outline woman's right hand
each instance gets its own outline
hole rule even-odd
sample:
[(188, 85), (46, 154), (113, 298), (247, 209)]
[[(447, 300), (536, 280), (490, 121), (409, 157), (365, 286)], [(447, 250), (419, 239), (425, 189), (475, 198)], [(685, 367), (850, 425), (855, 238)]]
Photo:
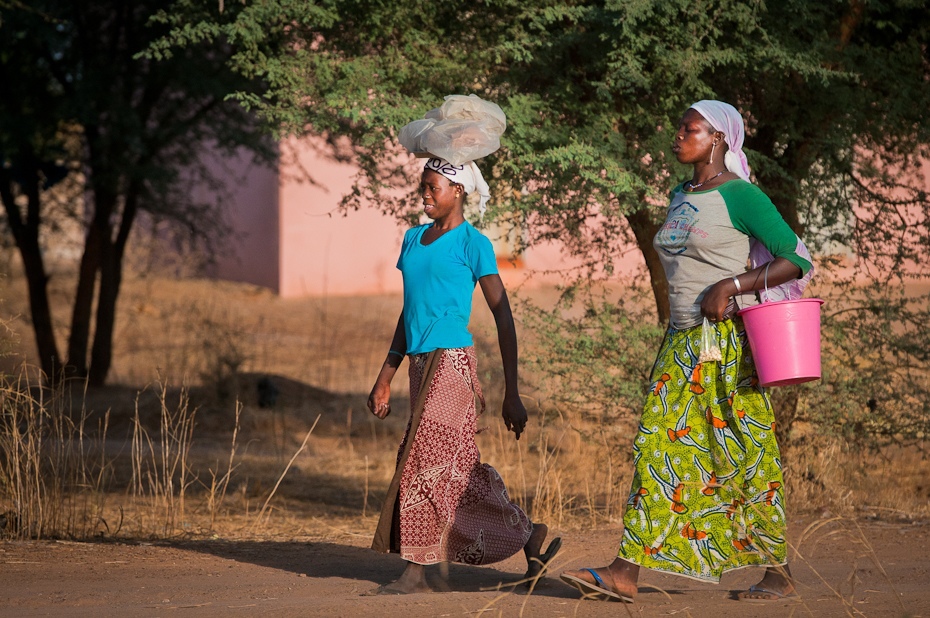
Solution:
[(385, 418), (391, 413), (390, 402), (390, 384), (379, 380), (374, 386), (369, 396), (367, 404), (370, 411), (381, 420)]
[(502, 406), (502, 415), (507, 429), (515, 433), (516, 440), (519, 440), (520, 436), (525, 429), (528, 416), (524, 405), (519, 395), (511, 396), (508, 392), (505, 396)]
[(726, 313), (730, 302), (730, 298), (738, 292), (732, 278), (722, 280), (713, 285), (705, 293), (701, 303), (701, 313), (711, 322), (720, 322), (726, 317)]

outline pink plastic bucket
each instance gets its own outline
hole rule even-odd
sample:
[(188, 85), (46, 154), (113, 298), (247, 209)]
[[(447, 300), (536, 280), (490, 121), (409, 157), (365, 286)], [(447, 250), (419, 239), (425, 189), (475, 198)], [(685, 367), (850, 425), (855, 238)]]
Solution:
[(820, 299), (800, 299), (765, 303), (741, 309), (738, 313), (743, 319), (753, 357), (761, 385), (766, 387), (796, 384), (821, 379), (820, 328), (820, 308), (824, 301)]

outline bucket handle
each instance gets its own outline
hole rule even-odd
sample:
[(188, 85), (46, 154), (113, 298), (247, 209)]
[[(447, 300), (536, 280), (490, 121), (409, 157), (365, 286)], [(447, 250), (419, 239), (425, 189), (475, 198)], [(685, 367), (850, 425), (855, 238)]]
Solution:
[[(766, 264), (764, 272), (764, 289), (767, 296), (768, 289), (767, 278), (769, 267), (772, 262), (770, 261), (766, 263)], [(762, 302), (766, 302), (763, 299)]]

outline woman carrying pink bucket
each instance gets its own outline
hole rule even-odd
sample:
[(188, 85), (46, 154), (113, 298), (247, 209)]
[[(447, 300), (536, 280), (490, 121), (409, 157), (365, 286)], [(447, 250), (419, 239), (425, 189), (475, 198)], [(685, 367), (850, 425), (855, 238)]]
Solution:
[[(673, 189), (665, 221), (653, 241), (669, 281), (671, 320), (653, 369), (652, 380), (633, 447), (635, 471), (617, 557), (609, 566), (564, 572), (561, 578), (590, 598), (631, 602), (636, 594), (640, 566), (717, 584), (724, 572), (751, 566), (766, 567), (761, 581), (736, 596), (741, 601), (775, 603), (797, 596), (788, 570), (784, 492), (773, 410), (756, 370), (759, 359), (793, 348), (781, 335), (763, 339), (763, 348), (751, 347), (746, 334), (757, 307), (739, 309), (755, 302), (753, 293), (762, 291), (765, 308), (796, 304), (813, 268), (809, 254), (767, 196), (751, 182), (743, 147), (744, 127), (738, 110), (720, 101), (700, 101), (683, 113), (672, 149), (679, 162), (693, 166), (692, 178)], [(775, 381), (819, 378), (819, 302), (806, 302), (817, 308), (816, 344), (817, 376), (780, 377)], [(784, 309), (772, 329), (785, 321), (810, 323), (810, 319), (789, 319)], [(755, 264), (747, 271), (752, 241)]]

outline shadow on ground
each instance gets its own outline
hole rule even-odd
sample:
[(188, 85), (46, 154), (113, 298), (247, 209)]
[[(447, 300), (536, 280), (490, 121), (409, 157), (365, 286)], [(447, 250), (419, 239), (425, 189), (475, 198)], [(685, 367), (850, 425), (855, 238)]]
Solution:
[[(298, 575), (321, 579), (334, 577), (371, 583), (372, 588), (395, 581), (403, 572), (405, 564), (396, 554), (382, 554), (369, 549), (329, 542), (223, 541), (191, 541), (185, 542), (158, 544), (207, 554), (220, 558), (294, 573)], [(510, 591), (521, 579), (521, 574), (499, 570), (491, 566), (474, 566), (455, 564), (443, 564), (428, 567), (427, 578), (432, 588), (437, 591), (471, 592)], [(535, 595), (559, 598), (577, 598), (577, 592), (557, 581), (556, 573), (540, 581), (534, 591)]]

